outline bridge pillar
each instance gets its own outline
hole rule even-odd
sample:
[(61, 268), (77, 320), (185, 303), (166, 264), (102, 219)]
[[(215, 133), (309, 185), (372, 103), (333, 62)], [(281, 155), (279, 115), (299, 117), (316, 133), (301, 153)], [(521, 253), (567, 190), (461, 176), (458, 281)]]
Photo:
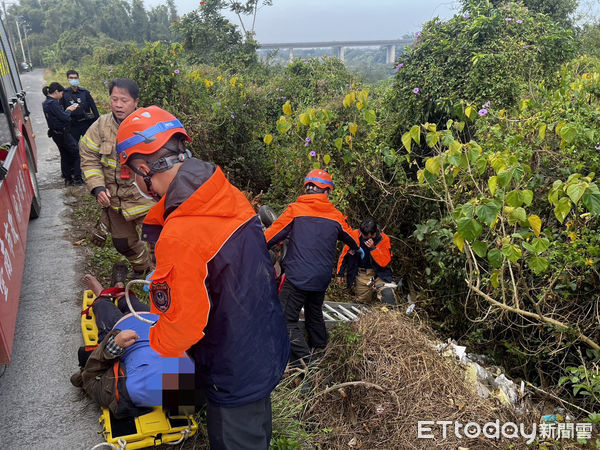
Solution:
[(292, 62), (294, 58), (293, 48), (290, 47), (289, 50), (289, 61)]
[(343, 62), (345, 59), (345, 48), (341, 46), (337, 46), (339, 47), (334, 47), (335, 52), (335, 56), (338, 58)]
[(394, 45), (390, 45), (386, 47), (386, 64), (391, 64), (395, 63), (396, 59), (396, 46)]

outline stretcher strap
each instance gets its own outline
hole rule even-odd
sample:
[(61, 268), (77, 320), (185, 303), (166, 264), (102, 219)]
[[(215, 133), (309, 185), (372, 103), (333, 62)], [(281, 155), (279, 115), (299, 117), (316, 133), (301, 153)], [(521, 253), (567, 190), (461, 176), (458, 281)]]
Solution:
[(115, 384), (114, 389), (116, 401), (118, 404), (119, 400), (118, 382), (119, 376), (119, 370), (120, 362), (118, 359), (113, 366), (113, 370), (115, 379)]
[[(91, 305), (82, 311), (81, 315), (83, 316), (88, 314), (90, 310), (96, 302), (101, 298), (108, 298), (113, 301), (116, 299), (122, 297), (117, 294), (123, 293), (126, 290), (123, 288), (112, 287), (114, 288), (107, 288), (101, 291), (99, 295), (95, 298)], [(129, 294), (131, 295), (135, 295), (130, 289)]]

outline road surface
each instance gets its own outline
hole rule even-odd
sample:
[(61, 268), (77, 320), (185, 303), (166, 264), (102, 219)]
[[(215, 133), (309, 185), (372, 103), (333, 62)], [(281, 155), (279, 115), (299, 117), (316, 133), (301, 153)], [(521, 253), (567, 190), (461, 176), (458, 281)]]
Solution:
[(26, 259), (11, 362), (0, 379), (0, 447), (6, 449), (89, 449), (103, 441), (98, 422), (99, 408), (78, 399), (78, 390), (70, 385), (69, 377), (77, 368), (77, 349), (83, 343), (79, 322), (83, 289), (81, 282), (84, 262), (69, 239), (68, 198), (60, 174), (60, 162), (58, 150), (46, 134), (47, 128), (41, 106), (44, 99), (41, 89), (44, 83), (42, 69), (21, 75), (25, 90), (38, 150), (38, 179), (41, 191), (42, 208), (40, 217), (30, 222), (27, 240)]

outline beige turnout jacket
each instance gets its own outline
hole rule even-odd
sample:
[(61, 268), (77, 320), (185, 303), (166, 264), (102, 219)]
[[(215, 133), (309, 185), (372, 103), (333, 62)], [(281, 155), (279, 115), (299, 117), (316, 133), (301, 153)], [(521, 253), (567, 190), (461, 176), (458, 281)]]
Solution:
[(129, 179), (122, 172), (122, 168), (116, 156), (116, 136), (119, 125), (111, 112), (100, 116), (90, 127), (81, 139), (79, 144), (82, 170), (87, 186), (91, 191), (97, 187), (104, 186), (111, 194), (111, 208), (119, 212), (128, 222), (144, 215), (156, 202), (143, 198), (133, 184), (134, 174), (129, 172)]

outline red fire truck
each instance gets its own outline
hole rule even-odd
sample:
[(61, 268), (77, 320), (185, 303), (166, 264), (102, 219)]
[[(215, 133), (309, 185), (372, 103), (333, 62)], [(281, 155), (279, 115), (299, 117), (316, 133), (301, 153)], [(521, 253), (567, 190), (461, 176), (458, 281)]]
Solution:
[(18, 67), (3, 24), (0, 21), (0, 364), (7, 364), (10, 360), (24, 266), (27, 231), (29, 219), (38, 217), (40, 210), (40, 197), (36, 176), (37, 168), (36, 147), (25, 96), (19, 75)]

